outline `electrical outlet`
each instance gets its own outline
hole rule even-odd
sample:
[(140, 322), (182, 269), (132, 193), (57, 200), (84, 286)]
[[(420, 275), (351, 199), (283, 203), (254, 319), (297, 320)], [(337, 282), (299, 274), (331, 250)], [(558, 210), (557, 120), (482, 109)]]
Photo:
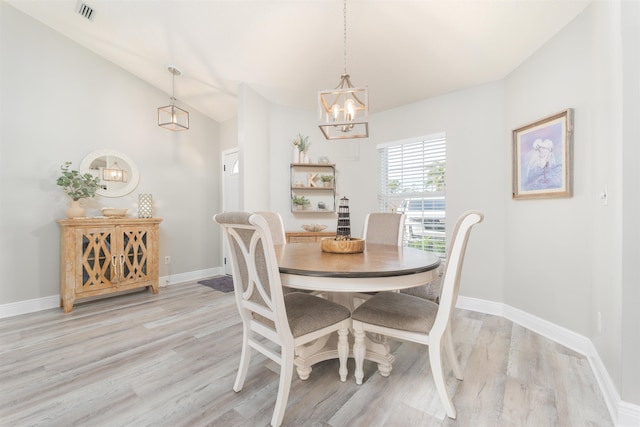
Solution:
[(170, 264), (171, 260), (170, 256), (165, 256), (164, 261), (165, 265), (166, 265)]

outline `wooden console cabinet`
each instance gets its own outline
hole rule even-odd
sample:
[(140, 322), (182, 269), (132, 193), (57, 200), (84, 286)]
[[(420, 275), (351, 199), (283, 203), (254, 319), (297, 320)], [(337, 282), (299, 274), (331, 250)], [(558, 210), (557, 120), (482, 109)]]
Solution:
[(285, 232), (286, 240), (287, 243), (307, 243), (320, 241), (326, 237), (335, 237), (336, 233), (335, 231), (330, 232), (326, 232)]
[(158, 276), (159, 224), (162, 220), (158, 218), (143, 219), (135, 218), (83, 218), (57, 221), (60, 227), (60, 304), (65, 312), (70, 312), (76, 299), (91, 297), (142, 287), (151, 288), (154, 294), (159, 292)]

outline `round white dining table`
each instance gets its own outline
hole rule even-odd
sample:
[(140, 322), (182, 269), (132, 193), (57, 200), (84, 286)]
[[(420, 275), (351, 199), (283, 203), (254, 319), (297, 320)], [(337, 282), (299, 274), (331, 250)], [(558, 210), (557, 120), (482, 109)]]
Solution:
[(322, 252), (320, 242), (279, 245), (275, 247), (282, 285), (294, 288), (315, 291), (360, 293), (403, 289), (423, 285), (436, 278), (436, 270), (440, 263), (440, 258), (432, 253), (413, 248), (392, 245), (366, 244), (364, 252), (351, 254)]
[[(436, 255), (413, 248), (392, 245), (366, 244), (363, 252), (350, 254), (323, 252), (319, 242), (313, 243), (298, 243), (274, 246), (282, 284), (286, 287), (326, 293), (327, 298), (353, 309), (355, 299), (363, 293), (403, 289), (423, 285), (435, 279), (440, 260)], [(306, 347), (295, 348), (300, 360), (296, 368), (301, 379), (308, 379), (312, 365), (325, 360), (338, 358), (336, 336), (327, 336)], [(384, 337), (367, 336), (365, 340), (366, 346), (365, 359), (376, 362), (382, 375), (389, 375), (394, 358)], [(349, 355), (353, 357), (352, 350)]]

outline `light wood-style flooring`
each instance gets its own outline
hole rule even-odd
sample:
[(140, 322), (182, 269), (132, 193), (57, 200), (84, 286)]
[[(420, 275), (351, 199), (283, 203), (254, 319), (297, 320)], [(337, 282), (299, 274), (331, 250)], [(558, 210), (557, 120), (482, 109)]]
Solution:
[[(255, 354), (242, 393), (232, 391), (240, 354), (241, 328), (232, 293), (225, 294), (194, 282), (162, 288), (158, 295), (141, 292), (77, 304), (70, 314), (54, 309), (0, 320), (0, 426), (269, 426), (278, 386), (278, 366), (259, 354)], [(458, 383), (449, 371), (448, 381), (458, 413), (457, 421), (446, 418), (430, 375), (427, 349), (416, 344), (392, 342), (396, 360), (390, 377), (380, 377), (373, 362), (365, 362), (365, 382), (358, 387), (353, 377), (353, 362), (350, 358), (348, 382), (339, 382), (337, 361), (328, 361), (315, 366), (307, 382), (294, 377), (283, 425), (324, 427), (351, 426), (612, 426), (612, 422), (586, 358), (500, 317), (456, 310), (453, 336), (466, 379)]]

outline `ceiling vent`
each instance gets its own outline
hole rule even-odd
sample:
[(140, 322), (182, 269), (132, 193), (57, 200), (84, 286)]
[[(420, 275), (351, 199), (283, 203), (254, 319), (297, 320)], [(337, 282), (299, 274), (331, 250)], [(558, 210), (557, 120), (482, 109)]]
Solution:
[(89, 6), (81, 1), (78, 1), (76, 8), (76, 12), (78, 13), (85, 18), (92, 21), (94, 16), (94, 9)]

